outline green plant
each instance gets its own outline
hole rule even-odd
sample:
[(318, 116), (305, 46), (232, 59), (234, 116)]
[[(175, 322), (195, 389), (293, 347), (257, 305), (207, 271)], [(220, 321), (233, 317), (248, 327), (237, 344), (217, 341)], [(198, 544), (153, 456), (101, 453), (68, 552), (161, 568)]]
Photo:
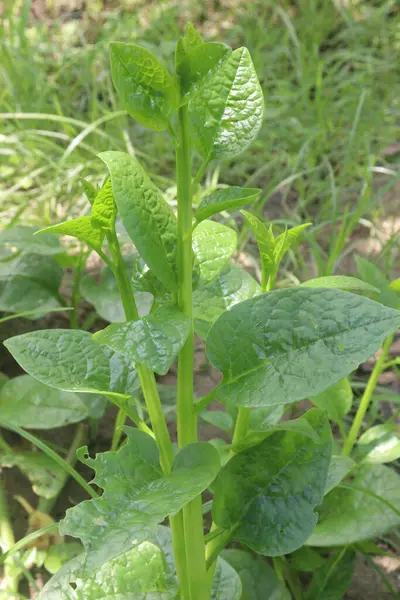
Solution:
[[(203, 198), (193, 218), (192, 196), (211, 160), (229, 158), (246, 149), (257, 135), (263, 120), (263, 95), (248, 51), (243, 47), (232, 52), (225, 44), (205, 43), (190, 24), (176, 47), (175, 71), (172, 76), (149, 50), (133, 44), (112, 43), (110, 48), (113, 82), (127, 111), (142, 125), (157, 131), (168, 130), (175, 148), (178, 197), (177, 217), (136, 158), (118, 151), (99, 154), (110, 174), (101, 189), (89, 197), (92, 214), (42, 230), (75, 236), (99, 253), (115, 277), (126, 319), (94, 334), (79, 330), (44, 330), (10, 338), (5, 345), (30, 376), (61, 391), (106, 395), (121, 409), (117, 427), (127, 414), (138, 427), (123, 428), (126, 436), (119, 448), (90, 458), (86, 447), (79, 450), (79, 459), (96, 471), (94, 483), (103, 489), (102, 495), (70, 508), (60, 524), (60, 533), (82, 539), (84, 552), (64, 566), (41, 591), (40, 600), (151, 597), (190, 600), (234, 600), (273, 597), (290, 598), (306, 598), (341, 597), (351, 576), (355, 544), (387, 531), (399, 522), (397, 473), (381, 465), (356, 464), (349, 456), (360, 427), (345, 440), (343, 456), (332, 455), (332, 436), (329, 419), (341, 421), (351, 402), (347, 376), (389, 339), (400, 322), (400, 312), (352, 292), (376, 293), (376, 286), (353, 278), (328, 276), (289, 289), (273, 290), (280, 261), (308, 223), (276, 235), (263, 222), (244, 211), (260, 247), (262, 287), (247, 273), (228, 261), (237, 244), (234, 230), (208, 218), (224, 210), (243, 207), (256, 198), (258, 191), (234, 187), (218, 190)], [(208, 395), (196, 400), (193, 393), (194, 330), (205, 340), (208, 361), (223, 374), (222, 382)], [(166, 373), (178, 357), (176, 408), (178, 450), (173, 448), (155, 378)], [(234, 432), (230, 445), (198, 442), (198, 416)], [(138, 253), (132, 262), (123, 258), (116, 231), (117, 213)], [(285, 408), (304, 398), (314, 397), (316, 406), (298, 418), (279, 422)], [(354, 513), (358, 493), (372, 498), (362, 531), (357, 530), (359, 515)], [(313, 560), (319, 566), (305, 596), (297, 573)], [(149, 313), (140, 318), (136, 300), (138, 291), (153, 295)], [(133, 398), (141, 386), (151, 427), (138, 415)], [(217, 415), (205, 410), (214, 398), (225, 404), (227, 411)], [(325, 561), (311, 546), (324, 548), (343, 545)], [(192, 175), (192, 150), (203, 158), (199, 171)], [(210, 510), (212, 521), (204, 534), (204, 516)], [(329, 387), (335, 399), (326, 401), (321, 395)], [(242, 549), (225, 549), (232, 541), (242, 544)], [(213, 500), (203, 504), (202, 493), (208, 491)], [(336, 503), (340, 508), (340, 522), (332, 512)], [(341, 483), (350, 472), (355, 478), (349, 483)], [(274, 570), (262, 557), (272, 557)], [(168, 517), (169, 527), (160, 525)]]

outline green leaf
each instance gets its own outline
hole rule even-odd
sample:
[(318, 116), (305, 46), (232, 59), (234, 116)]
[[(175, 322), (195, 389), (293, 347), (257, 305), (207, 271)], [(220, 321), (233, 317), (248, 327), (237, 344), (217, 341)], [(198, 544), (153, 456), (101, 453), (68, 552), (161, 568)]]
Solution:
[(117, 210), (113, 195), (111, 180), (109, 177), (95, 199), (92, 208), (92, 213), (91, 220), (93, 227), (105, 231), (111, 231), (114, 229)]
[(292, 600), (288, 591), (278, 578), (271, 566), (262, 557), (252, 555), (240, 549), (223, 550), (222, 556), (235, 570), (239, 575), (242, 585), (242, 593), (241, 600)]
[(362, 434), (358, 441), (358, 448), (362, 457), (366, 462), (380, 464), (392, 462), (400, 458), (400, 431), (398, 426), (389, 424), (382, 424), (370, 428)]
[(360, 277), (366, 282), (380, 291), (373, 296), (376, 301), (392, 308), (400, 308), (400, 297), (390, 286), (390, 281), (385, 276), (380, 269), (369, 260), (366, 259), (356, 255), (355, 259)]
[[(43, 309), (43, 313), (60, 306), (53, 292), (38, 282), (22, 276), (16, 276), (11, 279), (0, 281), (0, 311), (18, 313), (32, 310)], [(37, 319), (41, 316), (37, 312), (33, 318)]]
[(107, 398), (99, 394), (89, 393), (80, 393), (76, 396), (84, 403), (87, 409), (88, 413), (88, 417), (95, 419), (100, 419), (104, 414), (106, 410), (107, 404)]
[(201, 338), (205, 339), (213, 323), (222, 313), (236, 304), (246, 299), (251, 298), (259, 293), (260, 289), (258, 284), (250, 274), (237, 266), (232, 264), (227, 264), (221, 271), (217, 277), (207, 284), (200, 282), (197, 288), (193, 293), (193, 312), (194, 324), (196, 332)]
[(276, 406), (261, 407), (257, 407), (252, 410), (250, 416), (249, 426), (250, 430), (259, 431), (264, 431), (270, 428), (278, 423), (282, 417), (284, 413), (284, 405), (274, 405)]
[(114, 85), (121, 101), (128, 112), (140, 125), (155, 130), (167, 129), (170, 113), (178, 108), (179, 98), (179, 89), (176, 82), (150, 51), (135, 44), (128, 44), (117, 42), (110, 42), (110, 53), (111, 71)]
[(13, 452), (8, 454), (0, 453), (0, 465), (4, 468), (18, 467), (28, 478), (32, 485), (32, 488), (35, 494), (48, 499), (57, 496), (64, 479), (64, 470), (48, 456), (40, 452), (28, 451), (19, 451), (13, 449)]
[(400, 476), (392, 469), (383, 465), (364, 465), (355, 471), (354, 478), (351, 485), (355, 489), (337, 488), (326, 496), (320, 510), (320, 516), (318, 524), (313, 534), (306, 543), (312, 546), (335, 546), (351, 544), (356, 542), (374, 538), (383, 534), (400, 524), (400, 515), (393, 510), (390, 505), (400, 511)]
[(242, 213), (252, 230), (255, 236), (260, 255), (263, 280), (269, 275), (277, 269), (274, 252), (275, 248), (275, 238), (272, 229), (272, 224), (270, 227), (266, 227), (260, 219), (251, 213), (243, 210)]
[(95, 483), (105, 491), (100, 499), (86, 501), (68, 511), (60, 526), (62, 534), (81, 538), (87, 552), (86, 565), (87, 572), (148, 539), (157, 525), (165, 519), (167, 515), (176, 514), (182, 507), (201, 493), (213, 482), (220, 468), (219, 454), (210, 444), (203, 442), (188, 445), (179, 452), (174, 461), (172, 474), (165, 476), (161, 472), (157, 447), (154, 439), (137, 429), (125, 428), (127, 435), (127, 442), (119, 451), (100, 454), (94, 459), (88, 458), (84, 461), (96, 471)]
[(312, 223), (306, 223), (294, 227), (277, 236), (274, 254), (275, 254), (275, 261), (278, 266), (284, 256), (290, 248), (297, 240), (300, 236), (304, 230), (312, 225)]
[(66, 235), (74, 237), (90, 245), (96, 251), (101, 250), (104, 234), (101, 230), (93, 227), (92, 222), (92, 218), (89, 216), (84, 216), (47, 227), (38, 232), (40, 235), (49, 233), (49, 232), (62, 235)]
[(0, 390), (0, 411), (3, 418), (12, 424), (21, 427), (31, 429), (50, 429), (81, 421), (88, 416), (88, 410), (83, 401), (75, 394), (54, 389), (27, 375), (22, 375), (9, 380)]
[(62, 249), (59, 241), (56, 236), (49, 234), (44, 235), (39, 238), (35, 236), (37, 228), (25, 225), (16, 225), (16, 226), (3, 230), (0, 234), (0, 245), (10, 246), (24, 251), (44, 256), (47, 255), (55, 255), (61, 253)]
[[(98, 282), (90, 276), (83, 277), (80, 284), (80, 292), (87, 302), (93, 305), (98, 315), (105, 320), (112, 323), (117, 322), (121, 322), (125, 320), (125, 314), (117, 284), (113, 272), (107, 267), (102, 269)], [(135, 292), (134, 295), (138, 310), (139, 316), (144, 316), (148, 314), (151, 308), (153, 301), (152, 295), (146, 292)], [(131, 261), (129, 257), (125, 257), (125, 263), (128, 269), (131, 267)]]
[[(53, 293), (53, 295), (57, 293), (60, 286), (63, 273), (56, 260), (53, 256), (44, 256), (37, 254), (22, 253), (15, 259), (6, 263), (0, 263), (0, 280), (9, 280), (15, 278), (23, 278), (27, 279), (34, 284), (37, 284)], [(38, 308), (36, 305), (31, 308)]]
[(202, 420), (215, 426), (219, 428), (224, 431), (228, 432), (232, 431), (234, 424), (233, 420), (230, 414), (226, 412), (222, 411), (212, 410), (201, 412), (200, 416)]
[(44, 566), (49, 573), (54, 574), (59, 571), (64, 564), (68, 561), (82, 553), (82, 545), (78, 542), (63, 542), (50, 546), (47, 552), (44, 564)]
[(133, 261), (132, 270), (132, 285), (135, 291), (142, 292), (147, 292), (151, 294), (156, 298), (164, 298), (168, 292), (164, 286), (155, 276), (140, 256), (135, 256)]
[(196, 148), (200, 154), (210, 160), (214, 158), (227, 158), (235, 155), (246, 149), (256, 137), (262, 124), (264, 104), (262, 92), (249, 52), (246, 48), (239, 48), (233, 52), (190, 103), (190, 114), (193, 140)]
[(398, 293), (400, 293), (400, 278), (396, 278), (398, 279), (391, 281), (389, 286), (390, 288), (391, 289)]
[(88, 181), (81, 177), (80, 181), (84, 192), (90, 204), (93, 205), (95, 199), (98, 193), (98, 189), (94, 186)]
[(306, 598), (310, 600), (340, 600), (344, 595), (351, 583), (355, 568), (355, 553), (348, 549), (344, 554), (338, 553), (333, 554), (325, 563), (322, 567), (315, 572), (309, 588), (307, 590)]
[(193, 249), (195, 264), (199, 269), (199, 274), (204, 283), (207, 283), (216, 277), (227, 262), (236, 249), (237, 241), (237, 233), (231, 228), (214, 221), (205, 220), (197, 226), (193, 233)]
[(198, 207), (195, 214), (196, 221), (200, 222), (222, 211), (238, 209), (257, 199), (262, 190), (255, 188), (244, 188), (233, 186), (224, 188), (218, 189), (203, 198)]
[(187, 101), (201, 91), (204, 86), (210, 79), (222, 66), (232, 53), (231, 49), (225, 44), (213, 42), (202, 43), (193, 48), (187, 48), (183, 39), (178, 41), (176, 56), (176, 71), (179, 78), (181, 94)]
[(305, 572), (309, 572), (313, 573), (317, 569), (321, 567), (325, 564), (325, 560), (316, 550), (312, 549), (307, 546), (303, 546), (292, 554), (291, 553), (290, 560), (290, 564), (296, 571)]
[(147, 366), (160, 375), (165, 375), (185, 343), (191, 329), (191, 320), (181, 312), (173, 305), (161, 305), (151, 314), (136, 321), (112, 324), (105, 329), (94, 334), (92, 339), (97, 343), (106, 345), (116, 352), (120, 353), (133, 362)]
[(327, 410), (329, 419), (336, 421), (339, 421), (351, 410), (353, 401), (353, 391), (348, 377), (343, 378), (325, 390), (314, 396), (310, 396), (310, 399), (315, 406)]
[(321, 288), (319, 287), (328, 288), (340, 289), (343, 290), (370, 293), (372, 292), (379, 293), (379, 290), (375, 287), (366, 282), (353, 277), (338, 275), (328, 276), (311, 279), (300, 284), (300, 285), (304, 287)]
[(43, 383), (65, 391), (77, 391), (103, 394), (113, 396), (124, 396), (131, 395), (139, 386), (137, 373), (131, 362), (108, 348), (95, 343), (90, 333), (79, 330), (71, 330), (56, 329), (32, 332), (10, 338), (3, 343), (25, 371)]
[(324, 495), (326, 495), (333, 489), (338, 486), (341, 482), (350, 472), (354, 467), (356, 463), (349, 457), (345, 456), (340, 456), (332, 455), (331, 460), (328, 471)]
[(217, 392), (217, 398), (241, 406), (265, 406), (290, 403), (320, 392), (347, 375), (377, 351), (384, 339), (400, 325), (400, 313), (366, 298), (345, 291), (325, 289), (311, 289), (299, 287), (270, 292), (243, 302), (221, 315), (212, 327), (207, 337), (206, 348), (209, 360), (213, 366), (223, 373), (223, 381)]
[(242, 600), (242, 585), (239, 576), (234, 568), (228, 562), (221, 558), (217, 562), (213, 578), (210, 600)]
[(177, 290), (176, 260), (176, 235), (177, 227), (175, 215), (157, 187), (153, 184), (145, 171), (135, 158), (122, 152), (104, 152), (98, 155), (106, 164), (110, 172), (115, 200), (120, 215), (125, 228), (141, 256), (156, 276), (169, 290), (173, 291)]
[(332, 438), (328, 420), (324, 412), (313, 408), (304, 417), (310, 424), (320, 438), (320, 443), (316, 444), (309, 438), (298, 433), (279, 431), (272, 434), (260, 444), (242, 452), (233, 457), (223, 468), (213, 486), (215, 493), (212, 512), (214, 522), (220, 527), (232, 530), (233, 538), (246, 544), (258, 553), (270, 556), (275, 556), (291, 552), (302, 546), (312, 532), (317, 521), (317, 516), (314, 510), (322, 501), (331, 453)]

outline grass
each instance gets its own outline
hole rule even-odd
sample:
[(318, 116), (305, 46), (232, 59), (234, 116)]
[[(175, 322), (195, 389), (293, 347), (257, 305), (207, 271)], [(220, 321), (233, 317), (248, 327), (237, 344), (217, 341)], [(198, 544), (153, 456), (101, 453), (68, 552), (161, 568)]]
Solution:
[[(108, 70), (107, 44), (109, 40), (137, 41), (154, 49), (166, 63), (171, 65), (174, 41), (188, 18), (201, 28), (205, 37), (223, 39), (232, 46), (248, 45), (266, 97), (265, 125), (251, 150), (214, 171), (226, 183), (261, 187), (263, 191), (257, 211), (281, 226), (311, 219), (315, 224), (307, 236), (312, 251), (306, 265), (300, 253), (292, 254), (289, 266), (301, 278), (314, 273), (328, 274), (340, 268), (340, 260), (347, 253), (352, 233), (360, 224), (360, 219), (376, 218), (382, 212), (384, 195), (398, 180), (399, 155), (385, 151), (398, 139), (400, 104), (399, 96), (400, 12), (395, 0), (379, 1), (302, 0), (298, 2), (263, 0), (196, 3), (192, 0), (183, 3), (171, 1), (162, 3), (124, 2), (131, 9), (62, 14), (60, 19), (28, 19), (30, 2), (10, 3), (3, 23), (0, 66), (5, 84), (0, 94), (0, 130), (1, 134), (0, 199), (3, 209), (2, 226), (19, 220), (49, 224), (86, 211), (79, 180), (81, 176), (100, 182), (105, 172), (95, 154), (108, 148), (137, 153), (151, 170), (162, 174), (156, 181), (173, 201), (176, 193), (171, 187), (173, 158), (166, 135), (147, 133), (124, 114), (115, 97)], [(242, 241), (247, 240), (247, 231), (242, 232)], [(168, 41), (159, 47), (160, 38)], [(374, 185), (378, 173), (380, 185)]]

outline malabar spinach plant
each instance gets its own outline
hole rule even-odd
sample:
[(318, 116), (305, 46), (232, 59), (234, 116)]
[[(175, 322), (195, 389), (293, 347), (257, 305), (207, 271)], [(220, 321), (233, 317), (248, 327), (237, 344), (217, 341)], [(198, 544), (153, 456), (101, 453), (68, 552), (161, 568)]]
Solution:
[[(242, 213), (253, 230), (261, 252), (261, 286), (246, 272), (229, 261), (236, 245), (236, 232), (213, 219), (221, 211), (244, 208), (260, 194), (258, 189), (227, 187), (204, 196), (193, 215), (192, 199), (210, 161), (227, 159), (245, 150), (255, 138), (263, 120), (263, 95), (248, 51), (244, 47), (233, 51), (222, 43), (205, 43), (190, 24), (176, 46), (174, 74), (170, 73), (148, 49), (132, 44), (112, 43), (110, 48), (113, 82), (128, 113), (144, 127), (168, 133), (176, 152), (177, 216), (135, 156), (113, 151), (99, 154), (109, 173), (102, 188), (90, 197), (92, 214), (44, 230), (78, 237), (103, 258), (116, 281), (124, 313), (124, 322), (115, 322), (93, 335), (81, 330), (44, 330), (10, 338), (5, 345), (30, 376), (59, 390), (108, 396), (137, 426), (123, 428), (126, 436), (119, 448), (91, 458), (86, 447), (79, 450), (79, 458), (96, 472), (93, 483), (103, 490), (100, 495), (91, 487), (92, 498), (68, 510), (60, 525), (60, 533), (81, 539), (85, 551), (64, 566), (41, 591), (40, 600), (140, 599), (227, 600), (278, 598), (326, 598), (326, 587), (340, 582), (339, 598), (352, 566), (336, 577), (343, 556), (353, 556), (352, 543), (371, 538), (399, 523), (397, 474), (388, 467), (355, 463), (350, 457), (361, 426), (357, 421), (346, 438), (342, 457), (333, 446), (329, 417), (339, 423), (350, 407), (348, 376), (389, 338), (400, 324), (400, 312), (361, 295), (376, 291), (368, 282), (346, 277), (324, 277), (290, 289), (274, 289), (280, 262), (308, 223), (277, 235), (247, 210)], [(222, 382), (204, 398), (196, 399), (193, 392), (194, 332), (205, 341), (208, 360), (222, 375)], [(176, 396), (177, 448), (171, 441), (155, 377), (166, 374), (177, 357), (179, 363)], [(198, 417), (233, 433), (230, 445), (198, 441)], [(124, 258), (116, 230), (117, 215), (138, 252), (132, 262)], [(316, 406), (297, 419), (279, 422), (286, 408), (310, 396)], [(374, 488), (364, 526), (359, 529), (357, 507), (359, 491)], [(314, 561), (316, 574), (305, 597), (296, 573)], [(141, 387), (150, 423), (140, 417), (133, 399)], [(151, 294), (152, 302), (145, 316), (138, 314), (138, 292)], [(345, 545), (326, 562), (311, 546), (327, 548)], [(227, 411), (206, 410), (214, 398), (224, 404)], [(354, 469), (354, 485), (340, 483)], [(193, 171), (194, 153), (201, 157), (200, 169)], [(273, 569), (263, 557), (272, 557)]]

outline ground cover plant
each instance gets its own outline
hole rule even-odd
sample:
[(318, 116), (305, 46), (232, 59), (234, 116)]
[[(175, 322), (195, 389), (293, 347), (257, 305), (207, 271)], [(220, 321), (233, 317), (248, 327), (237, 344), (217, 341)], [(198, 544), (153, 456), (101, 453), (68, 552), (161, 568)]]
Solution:
[[(312, 225), (308, 221), (278, 233), (251, 211), (261, 191), (251, 187), (228, 186), (203, 194), (200, 185), (209, 161), (230, 159), (250, 146), (262, 126), (264, 99), (249, 50), (204, 41), (190, 24), (176, 45), (174, 73), (170, 73), (150, 50), (135, 44), (111, 43), (110, 56), (114, 86), (126, 110), (141, 125), (157, 132), (168, 131), (176, 157), (177, 210), (176, 215), (138, 159), (127, 152), (106, 151), (98, 155), (104, 165), (104, 182), (98, 190), (83, 181), (91, 213), (36, 231), (6, 229), (2, 243), (16, 249), (17, 256), (6, 257), (6, 287), (37, 284), (31, 256), (53, 256), (73, 264), (78, 288), (112, 324), (93, 334), (77, 327), (76, 292), (72, 304), (71, 328), (36, 331), (7, 339), (5, 346), (28, 374), (5, 383), (0, 400), (10, 413), (1, 416), (0, 425), (34, 442), (61, 470), (50, 499), (58, 494), (69, 472), (92, 498), (69, 509), (59, 525), (59, 535), (76, 537), (83, 544), (63, 551), (66, 558), (76, 553), (44, 586), (39, 599), (180, 598), (184, 600), (230, 600), (252, 598), (341, 598), (351, 579), (356, 551), (375, 552), (374, 539), (399, 525), (399, 474), (384, 464), (399, 458), (399, 433), (390, 421), (359, 434), (380, 374), (393, 363), (388, 356), (394, 333), (400, 324), (398, 281), (391, 282), (364, 260), (358, 260), (359, 278), (324, 275), (296, 286), (275, 289), (279, 265)], [(78, 449), (78, 459), (96, 472), (92, 484), (87, 484), (73, 469), (74, 452), (80, 441), (79, 429), (66, 461), (24, 429), (39, 427), (35, 409), (31, 418), (26, 390), (36, 385), (54, 388), (54, 409), (69, 404), (66, 413), (53, 411), (51, 427), (96, 417), (92, 407), (104, 397), (119, 407), (112, 450), (91, 457), (86, 446)], [(237, 231), (215, 219), (221, 211), (240, 210), (258, 245), (261, 269), (260, 285), (249, 273), (228, 261), (237, 245)], [(221, 373), (221, 382), (203, 398), (193, 397), (194, 332), (204, 340), (209, 363)], [(172, 441), (155, 375), (164, 376), (178, 358), (177, 388), (174, 399), (178, 444)], [(21, 555), (35, 538), (57, 531), (53, 521), (14, 545), (3, 555), (10, 593), (17, 593)], [(354, 402), (348, 376), (384, 345), (349, 428), (344, 420)], [(93, 249), (105, 263), (99, 287), (81, 277), (87, 254)], [(201, 418), (230, 433), (230, 441), (198, 442), (198, 422)], [(61, 258), (55, 234), (73, 236), (83, 244), (77, 259)], [(56, 277), (50, 273), (54, 294), (38, 299), (35, 310), (52, 310), (61, 304)], [(281, 419), (287, 408), (308, 397), (315, 406), (296, 419)], [(31, 312), (30, 306), (9, 303), (7, 312)], [(4, 464), (19, 462), (4, 442)], [(333, 442), (330, 422), (337, 425), (343, 439)], [(128, 255), (120, 251), (127, 235), (134, 247)], [(214, 398), (224, 405), (225, 411), (207, 410)], [(20, 397), (23, 414), (8, 399)], [(193, 155), (201, 156), (198, 169), (193, 169)], [(24, 299), (24, 293), (9, 293), (8, 298)], [(201, 196), (193, 213), (193, 193)], [(122, 426), (128, 416), (137, 427)]]

